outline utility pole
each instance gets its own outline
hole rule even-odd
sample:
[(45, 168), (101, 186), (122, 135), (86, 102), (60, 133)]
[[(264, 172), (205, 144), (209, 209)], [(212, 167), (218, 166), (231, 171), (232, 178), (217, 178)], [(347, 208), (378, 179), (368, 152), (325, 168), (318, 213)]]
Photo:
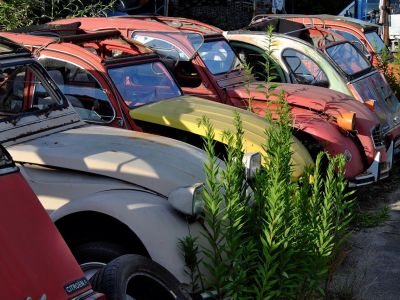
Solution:
[(388, 45), (389, 45), (389, 21), (388, 15), (389, 9), (388, 4), (388, 0), (383, 0), (382, 3), (383, 8), (381, 9), (383, 25), (384, 34), (383, 39), (385, 44)]

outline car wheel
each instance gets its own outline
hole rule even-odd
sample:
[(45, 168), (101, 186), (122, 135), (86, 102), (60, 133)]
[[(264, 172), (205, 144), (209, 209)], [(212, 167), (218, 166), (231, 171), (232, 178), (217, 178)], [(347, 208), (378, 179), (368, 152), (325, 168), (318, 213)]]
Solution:
[(108, 300), (120, 300), (124, 299), (147, 300), (157, 300), (161, 299), (166, 300), (174, 299), (185, 300), (191, 299), (189, 293), (182, 288), (178, 280), (168, 271), (162, 266), (148, 258), (139, 255), (129, 254), (117, 258), (96, 273), (90, 280), (94, 290), (105, 294)]
[(132, 253), (125, 247), (114, 243), (102, 241), (98, 241), (94, 242), (88, 242), (84, 243), (72, 248), (72, 251), (81, 268), (84, 273), (86, 278), (89, 279), (98, 271), (104, 267), (107, 263), (120, 256), (125, 254)]

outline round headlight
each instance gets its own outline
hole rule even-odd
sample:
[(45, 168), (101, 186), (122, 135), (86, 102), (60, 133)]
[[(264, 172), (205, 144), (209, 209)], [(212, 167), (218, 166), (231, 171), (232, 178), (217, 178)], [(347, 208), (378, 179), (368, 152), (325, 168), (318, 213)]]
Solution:
[(261, 167), (261, 154), (258, 152), (254, 152), (250, 153), (246, 153), (243, 155), (243, 159), (242, 161), (245, 167), (246, 177), (247, 180), (251, 180), (255, 178), (256, 173)]
[(191, 186), (178, 188), (172, 191), (168, 196), (168, 200), (173, 207), (178, 211), (186, 215), (191, 216), (197, 216), (203, 211), (204, 207), (204, 203), (202, 195), (203, 194), (204, 184), (202, 183), (198, 183)]

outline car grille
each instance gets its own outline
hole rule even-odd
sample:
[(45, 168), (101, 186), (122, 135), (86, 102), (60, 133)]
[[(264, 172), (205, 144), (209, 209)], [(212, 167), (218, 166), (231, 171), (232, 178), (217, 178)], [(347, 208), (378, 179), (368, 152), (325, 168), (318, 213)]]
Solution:
[(377, 148), (381, 147), (385, 145), (385, 143), (381, 129), (379, 125), (375, 127), (374, 127), (372, 131), (372, 137), (375, 147), (376, 148)]

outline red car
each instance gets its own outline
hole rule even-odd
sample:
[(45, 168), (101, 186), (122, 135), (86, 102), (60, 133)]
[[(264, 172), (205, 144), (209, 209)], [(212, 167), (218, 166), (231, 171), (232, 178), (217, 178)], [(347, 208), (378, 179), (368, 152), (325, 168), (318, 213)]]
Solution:
[[(196, 21), (178, 18), (158, 17), (141, 17), (137, 18), (81, 18), (57, 21), (52, 24), (68, 24), (79, 21), (81, 30), (96, 31), (117, 29), (126, 37), (149, 46), (165, 57), (176, 61), (171, 67), (178, 82), (186, 94), (193, 95), (242, 108), (248, 108), (250, 98), (253, 112), (263, 116), (268, 108), (265, 93), (257, 88), (262, 82), (250, 80), (243, 70), (241, 62), (219, 29)], [(354, 186), (363, 185), (387, 177), (392, 166), (392, 148), (391, 141), (386, 141), (380, 130), (376, 116), (366, 106), (343, 94), (319, 87), (289, 84), (280, 84), (280, 88), (285, 95), (291, 108), (294, 121), (294, 135), (298, 137), (303, 144), (307, 145), (312, 156), (322, 149), (333, 155), (343, 153), (347, 159), (346, 176)], [(353, 128), (344, 129), (338, 121), (342, 116), (350, 116), (349, 111), (354, 112)], [(16, 40), (15, 36), (7, 35)]]
[(106, 299), (104, 295), (95, 293), (60, 234), (33, 192), (20, 173), (7, 151), (0, 145), (0, 174), (1, 204), (0, 217), (1, 221), (0, 236), (1, 243), (0, 252), (0, 298), (9, 300), (16, 299), (38, 299), (42, 300), (49, 299), (87, 299)]

